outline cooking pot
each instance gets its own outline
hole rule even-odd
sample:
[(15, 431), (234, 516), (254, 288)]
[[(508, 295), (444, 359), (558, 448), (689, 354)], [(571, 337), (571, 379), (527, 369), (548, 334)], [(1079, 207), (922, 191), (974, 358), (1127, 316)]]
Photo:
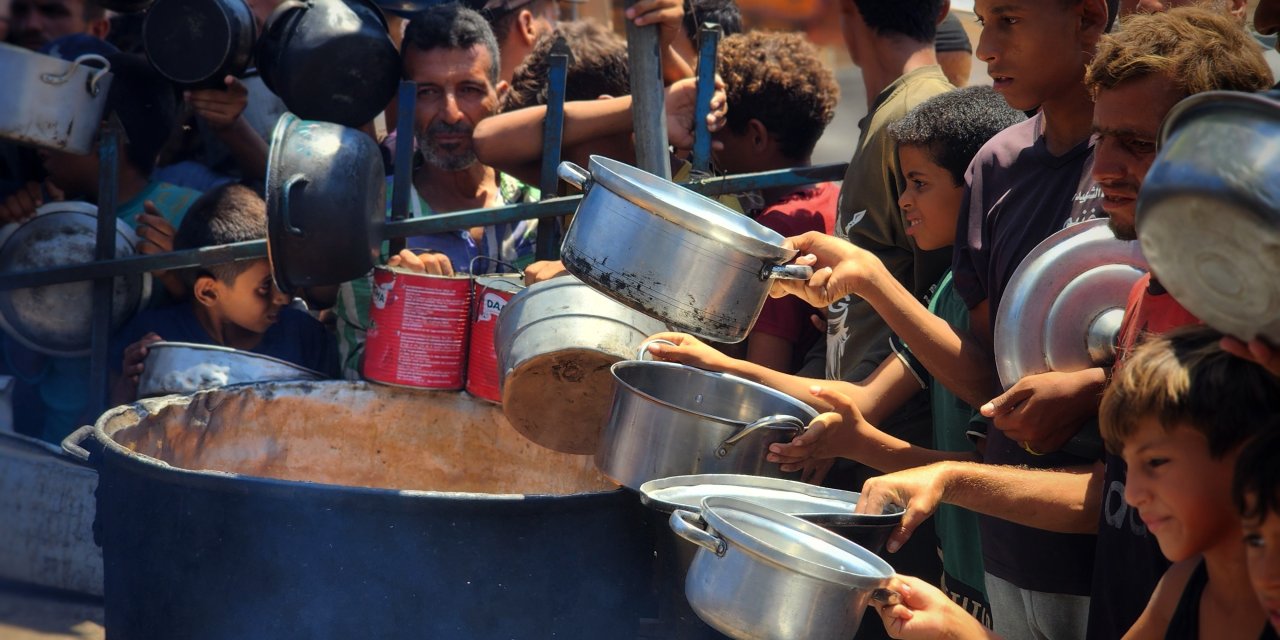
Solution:
[(156, 0), (145, 16), (142, 28), (142, 40), (148, 61), (162, 75), (180, 85), (191, 87), (223, 87), (223, 78), (228, 75), (240, 76), (250, 64), (257, 37), (256, 21), (246, 0)]
[[(80, 281), (0, 291), (0, 328), (22, 345), (44, 354), (63, 357), (88, 356), (92, 322), (92, 281)], [(97, 236), (97, 207), (88, 203), (68, 201), (49, 203), (38, 208), (33, 218), (23, 223), (12, 223), (0, 228), (0, 273), (40, 269), (94, 261)], [(116, 277), (113, 282), (112, 330), (118, 329), (150, 300), (151, 278), (149, 273)], [(122, 220), (116, 220), (116, 257), (134, 256), (138, 239), (134, 231)]]
[(386, 107), (396, 92), (401, 77), (401, 58), (388, 33), (386, 20), (373, 0), (284, 0), (268, 19), (257, 48), (258, 67), (264, 82), (283, 101), (290, 111), (305, 119), (327, 121), (355, 128), (365, 125)]
[(1071, 372), (1110, 364), (1114, 359), (1116, 342), (1130, 289), (1146, 273), (1147, 265), (1138, 242), (1118, 240), (1102, 218), (1073, 225), (1046, 238), (1027, 255), (1012, 275), (995, 318), (994, 339), (997, 371), (1006, 390), (1024, 376), (1052, 371)]
[(14, 432), (13, 407), (12, 400), (16, 379), (13, 375), (0, 375), (0, 432)]
[(1245, 340), (1263, 338), (1280, 346), (1280, 164), (1276, 159), (1276, 140), (1280, 139), (1280, 93), (1274, 91), (1260, 94), (1216, 91), (1194, 95), (1173, 106), (1161, 127), (1159, 152), (1146, 177), (1138, 200), (1136, 221), (1139, 240), (1159, 283), (1185, 308), (1207, 324), (1223, 332)]
[[(802, 432), (817, 413), (812, 407), (771, 388), (726, 373), (711, 372), (676, 363), (636, 360), (618, 362), (609, 368), (616, 381), (612, 406), (600, 438), (595, 458), (598, 469), (617, 482), (634, 490), (650, 480), (680, 475), (726, 473), (798, 478), (800, 474), (783, 472), (779, 464), (765, 460), (769, 444), (787, 441)], [(647, 344), (641, 346), (640, 357), (644, 355)]]
[(436, 393), (351, 382), (327, 381), (254, 384), (146, 400), (111, 410), (64, 441), (64, 447), (83, 456), (79, 441), (91, 437), (102, 449), (88, 458), (100, 471), (97, 508), (104, 563), (106, 624), (114, 637), (144, 640), (153, 638), (314, 640), (352, 638), (599, 638), (602, 628), (619, 637), (636, 637), (640, 620), (650, 618), (654, 600), (644, 577), (652, 571), (652, 532), (641, 523), (648, 510), (593, 469), (588, 456), (570, 456), (533, 446), (508, 427), (496, 407), (458, 393)]
[(512, 426), (531, 441), (554, 450), (569, 453), (590, 454), (595, 452), (614, 397), (615, 379), (608, 368), (629, 357), (648, 336), (667, 330), (661, 322), (613, 301), (570, 275), (539, 282), (519, 292), (504, 306), (497, 322), (495, 347), (501, 372), (502, 407)]
[(266, 196), (268, 215), (268, 254), (277, 285), (288, 294), (299, 288), (339, 284), (367, 274), (379, 259), (385, 210), (384, 172), (377, 144), (362, 132), (331, 123), (303, 120), (287, 112), (277, 122), (271, 141), (267, 171)]
[(561, 256), (565, 269), (599, 291), (632, 308), (663, 320), (677, 329), (714, 341), (732, 343), (745, 339), (760, 312), (774, 278), (807, 279), (813, 274), (810, 266), (786, 265), (798, 252), (782, 247), (784, 237), (711, 199), (625, 164), (600, 156), (590, 156), (590, 176), (574, 163), (562, 162), (559, 168), (560, 178), (586, 191), (563, 242)]
[(101, 56), (90, 54), (83, 55), (70, 62), (54, 57), (33, 52), (16, 46), (0, 43), (0, 82), (5, 88), (0, 93), (0, 138), (54, 150), (83, 155), (91, 152), (102, 119), (111, 78), (108, 62)]
[(98, 4), (103, 8), (118, 13), (135, 13), (145, 11), (155, 0), (98, 0)]
[(685, 594), (694, 611), (711, 626), (737, 640), (792, 640), (796, 638), (846, 640), (853, 637), (873, 596), (880, 601), (893, 601), (898, 595), (884, 589), (894, 572), (885, 561), (858, 545), (812, 523), (743, 499), (711, 496), (703, 499), (701, 514), (680, 509), (672, 513), (669, 526), (679, 535), (699, 546), (686, 580)]
[(277, 358), (216, 345), (161, 341), (150, 344), (138, 385), (138, 397), (148, 397), (172, 394), (189, 394), (201, 390), (243, 383), (294, 380), (320, 380), (325, 378), (324, 374)]

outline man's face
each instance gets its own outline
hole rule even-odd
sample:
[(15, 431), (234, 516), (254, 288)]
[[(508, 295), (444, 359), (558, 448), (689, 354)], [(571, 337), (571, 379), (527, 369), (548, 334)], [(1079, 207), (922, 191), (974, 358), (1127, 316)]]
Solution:
[(417, 84), (417, 102), (415, 114), (415, 133), (419, 147), (430, 166), (447, 171), (461, 171), (477, 162), (472, 143), (473, 129), (478, 122), (496, 112), (498, 101), (497, 90), (490, 78), (492, 58), (483, 45), (478, 44), (468, 49), (436, 48), (425, 52), (411, 46), (406, 48), (403, 62), (407, 77)]
[(89, 32), (91, 23), (85, 19), (83, 0), (11, 0), (11, 30), (14, 43), (27, 49), (35, 50), (51, 41), (66, 35)]
[(983, 25), (975, 55), (986, 63), (995, 88), (1013, 108), (1025, 111), (1034, 110), (1044, 103), (1070, 92), (1082, 82), (1085, 64), (1090, 56), (1082, 51), (1094, 43), (1086, 43), (1080, 9), (1056, 1), (1038, 0), (976, 0), (975, 13)]
[(1143, 181), (1155, 158), (1159, 128), (1166, 114), (1184, 96), (1166, 76), (1159, 74), (1127, 80), (1112, 88), (1098, 91), (1093, 116), (1093, 129), (1096, 142), (1092, 172), (1104, 195), (1102, 206), (1110, 218), (1109, 225), (1118, 239), (1136, 240), (1135, 204)]

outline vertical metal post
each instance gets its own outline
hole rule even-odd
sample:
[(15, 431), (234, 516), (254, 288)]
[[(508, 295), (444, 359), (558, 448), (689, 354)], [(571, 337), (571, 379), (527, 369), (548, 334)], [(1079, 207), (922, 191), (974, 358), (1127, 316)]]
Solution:
[[(662, 76), (659, 28), (656, 24), (637, 28), (633, 20), (627, 20), (626, 29), (630, 70), (637, 166), (644, 170), (669, 180), (671, 175), (668, 153), (668, 141), (665, 110), (665, 96)], [(630, 8), (638, 0), (625, 0), (625, 7)]]
[[(567, 83), (567, 68), (572, 60), (572, 53), (563, 37), (558, 37), (551, 50), (549, 58), (548, 96), (543, 131), (543, 147), (540, 185), (541, 199), (554, 198), (558, 192), (557, 168), (561, 158), (561, 145), (563, 136), (564, 106)], [(537, 231), (535, 257), (539, 260), (553, 260), (558, 258), (560, 239), (558, 217), (540, 219)]]
[[(399, 87), (397, 102), (396, 141), (394, 153), (394, 167), (391, 208), (391, 220), (403, 220), (408, 218), (412, 179), (412, 160), (414, 133), (414, 113), (416, 105), (416, 83), (408, 80), (401, 80)], [(389, 241), (390, 255), (396, 255), (405, 247), (406, 238), (394, 238)]]
[(694, 130), (695, 135), (692, 162), (694, 170), (706, 172), (710, 168), (711, 138), (707, 123), (707, 118), (710, 112), (710, 102), (714, 93), (718, 42), (722, 32), (718, 24), (705, 22), (700, 28), (699, 37), (700, 42), (697, 75), (697, 83)]
[[(115, 258), (118, 190), (117, 185), (119, 151), (122, 126), (114, 111), (100, 130), (99, 157), (100, 164), (95, 261), (111, 260)], [(108, 408), (109, 392), (109, 364), (107, 360), (113, 310), (114, 277), (105, 277), (93, 280), (89, 395), (88, 402), (91, 415), (100, 415)]]

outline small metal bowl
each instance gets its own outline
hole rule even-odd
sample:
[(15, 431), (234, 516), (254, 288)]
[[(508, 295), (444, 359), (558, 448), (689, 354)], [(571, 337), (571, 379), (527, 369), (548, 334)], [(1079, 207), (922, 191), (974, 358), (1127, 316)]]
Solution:
[(322, 380), (327, 377), (319, 372), (272, 357), (220, 346), (177, 342), (160, 342), (150, 344), (138, 387), (138, 398), (177, 394), (190, 394), (202, 390), (244, 383), (301, 380)]

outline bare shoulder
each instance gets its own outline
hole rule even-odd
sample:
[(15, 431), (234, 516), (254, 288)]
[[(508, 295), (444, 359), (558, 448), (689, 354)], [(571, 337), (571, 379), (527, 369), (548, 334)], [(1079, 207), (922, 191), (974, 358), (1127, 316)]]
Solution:
[(1197, 567), (1203, 561), (1197, 556), (1174, 564), (1167, 569), (1154, 591), (1145, 610), (1125, 636), (1125, 640), (1153, 639), (1164, 638), (1179, 601)]

